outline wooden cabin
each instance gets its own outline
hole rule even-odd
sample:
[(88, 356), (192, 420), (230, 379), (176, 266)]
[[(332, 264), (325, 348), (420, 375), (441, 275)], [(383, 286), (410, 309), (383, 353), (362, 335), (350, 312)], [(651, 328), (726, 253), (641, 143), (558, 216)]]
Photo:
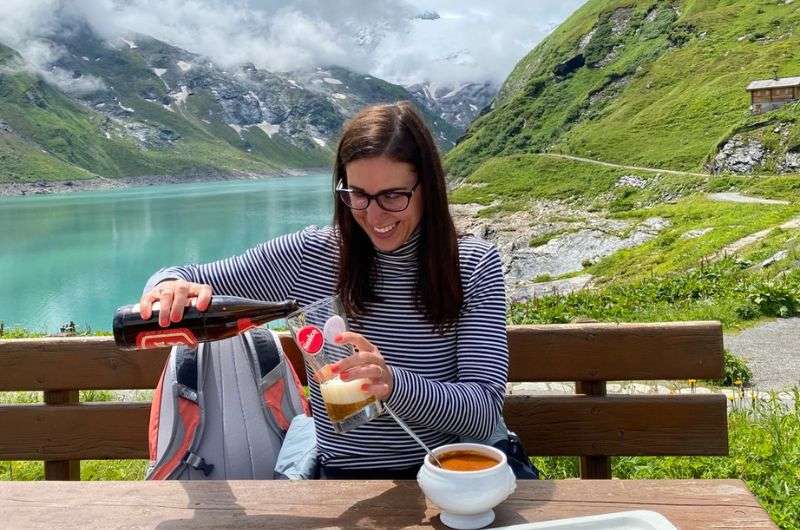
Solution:
[(748, 86), (747, 89), (751, 96), (751, 104), (750, 109), (753, 114), (760, 114), (779, 107), (794, 101), (800, 100), (800, 77), (791, 77), (752, 81)]

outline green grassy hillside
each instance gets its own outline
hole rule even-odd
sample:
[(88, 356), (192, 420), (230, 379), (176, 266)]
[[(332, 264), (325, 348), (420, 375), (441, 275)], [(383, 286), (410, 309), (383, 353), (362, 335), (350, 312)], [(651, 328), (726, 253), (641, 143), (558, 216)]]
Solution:
[[(330, 166), (339, 132), (344, 121), (365, 105), (411, 99), (411, 93), (399, 86), (339, 67), (278, 74), (245, 65), (225, 70), (197, 55), (144, 35), (131, 36), (136, 42), (101, 39), (86, 24), (79, 23), (51, 39), (54, 46), (61, 51), (58, 59), (44, 71), (36, 71), (15, 51), (0, 43), (0, 182), (71, 180), (96, 176), (116, 178), (149, 175), (198, 176), (281, 173), (288, 168), (306, 169)], [(460, 133), (426, 108), (421, 110), (443, 150), (451, 146)], [(300, 84), (289, 78), (297, 73)]]
[[(756, 117), (749, 114), (749, 97), (745, 89), (750, 80), (800, 75), (800, 4), (771, 0), (687, 0), (672, 2), (649, 0), (590, 0), (517, 65), (500, 92), (492, 110), (474, 122), (458, 146), (447, 155), (447, 168), (456, 177), (468, 176), (490, 157), (521, 153), (552, 151), (624, 163), (675, 169), (703, 170), (725, 140), (740, 132), (757, 135), (767, 147), (781, 154), (798, 148), (800, 141), (799, 109), (796, 105)], [(585, 64), (564, 75), (555, 75), (554, 69), (581, 54)], [(772, 131), (777, 123), (786, 124), (787, 131), (779, 137)], [(771, 159), (760, 170), (770, 173), (777, 168)]]
[(153, 105), (151, 109), (141, 105), (137, 109), (146, 119), (158, 117), (158, 122), (174, 128), (184, 141), (169, 149), (143, 149), (129, 136), (122, 133), (120, 126), (102, 114), (79, 104), (37, 76), (21, 68), (16, 53), (0, 44), (0, 63), (6, 67), (0, 70), (0, 117), (12, 131), (0, 134), (0, 181), (63, 180), (86, 178), (97, 175), (113, 177), (149, 174), (177, 174), (202, 171), (228, 173), (236, 171), (274, 172), (279, 166), (263, 157), (252, 156), (222, 141), (188, 121)]

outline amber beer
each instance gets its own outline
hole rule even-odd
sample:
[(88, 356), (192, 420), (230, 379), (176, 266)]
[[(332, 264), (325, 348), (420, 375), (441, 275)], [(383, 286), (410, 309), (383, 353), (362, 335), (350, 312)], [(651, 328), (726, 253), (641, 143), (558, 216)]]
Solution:
[(322, 382), (320, 389), (327, 413), (332, 422), (340, 423), (361, 412), (370, 405), (376, 402), (376, 398), (361, 391), (362, 384), (369, 383), (369, 379), (359, 379), (348, 381), (343, 381), (338, 377)]
[(113, 331), (116, 344), (123, 349), (143, 349), (163, 347), (181, 344), (194, 346), (201, 342), (216, 341), (231, 337), (258, 326), (280, 318), (284, 318), (299, 307), (296, 301), (267, 302), (236, 297), (214, 295), (206, 311), (201, 312), (195, 307), (196, 299), (191, 299), (190, 304), (185, 308), (182, 320), (163, 328), (159, 324), (160, 302), (154, 302), (151, 317), (145, 320), (141, 317), (139, 304), (129, 305), (118, 308), (113, 319)]

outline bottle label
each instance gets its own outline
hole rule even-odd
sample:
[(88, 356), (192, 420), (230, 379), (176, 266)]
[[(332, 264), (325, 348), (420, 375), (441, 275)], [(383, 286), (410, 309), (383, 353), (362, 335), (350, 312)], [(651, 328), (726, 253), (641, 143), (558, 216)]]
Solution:
[(136, 349), (143, 349), (163, 347), (183, 344), (194, 347), (199, 343), (194, 334), (187, 328), (177, 328), (154, 331), (142, 332), (137, 335), (136, 344)]
[(323, 333), (320, 329), (312, 325), (307, 325), (299, 330), (297, 333), (297, 341), (300, 348), (308, 354), (313, 355), (317, 353), (321, 350), (324, 343)]
[(241, 333), (254, 328), (258, 326), (249, 318), (241, 318), (237, 320), (237, 329), (239, 333)]

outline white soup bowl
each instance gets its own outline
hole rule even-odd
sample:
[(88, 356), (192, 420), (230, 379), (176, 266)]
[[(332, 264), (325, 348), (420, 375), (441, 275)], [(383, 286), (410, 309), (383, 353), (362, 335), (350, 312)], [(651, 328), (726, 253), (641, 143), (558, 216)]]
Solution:
[(491, 446), (471, 443), (458, 443), (441, 446), (433, 450), (434, 455), (439, 456), (452, 451), (474, 451), (500, 462), (491, 468), (475, 471), (454, 471), (440, 468), (431, 461), (427, 454), (417, 476), (417, 480), (422, 490), (428, 499), (442, 510), (441, 520), (446, 526), (459, 530), (470, 530), (484, 527), (492, 523), (495, 517), (493, 508), (502, 502), (515, 490), (516, 480), (503, 452)]

